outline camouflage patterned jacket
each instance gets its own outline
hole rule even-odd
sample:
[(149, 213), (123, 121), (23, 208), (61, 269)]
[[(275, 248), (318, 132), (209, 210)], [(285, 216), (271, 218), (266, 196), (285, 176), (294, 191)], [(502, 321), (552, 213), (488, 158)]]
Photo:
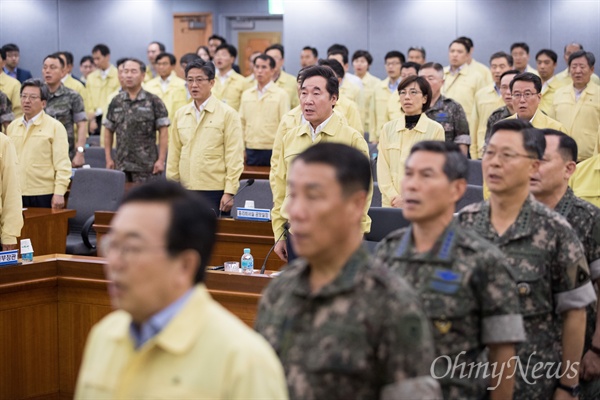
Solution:
[(49, 98), (46, 103), (45, 112), (52, 117), (61, 122), (66, 129), (69, 143), (69, 151), (71, 159), (74, 155), (75, 131), (75, 124), (83, 121), (87, 121), (83, 100), (80, 94), (73, 90), (68, 88), (62, 84), (55, 92), (50, 94)]
[(500, 248), (510, 266), (517, 285), (520, 303), (520, 309), (523, 316), (527, 342), (517, 345), (517, 353), (524, 368), (529, 364), (524, 378), (518, 370), (515, 394), (515, 399), (551, 398), (556, 383), (556, 379), (535, 379), (533, 365), (540, 362), (546, 363), (542, 369), (535, 372), (536, 375), (550, 373), (560, 361), (562, 323), (559, 315), (568, 310), (584, 308), (596, 300), (595, 292), (591, 283), (588, 266), (581, 243), (567, 222), (559, 215), (529, 196), (524, 203), (516, 220), (502, 236), (498, 235), (490, 221), (490, 205), (487, 201), (465, 207), (459, 214), (459, 221), (463, 226), (471, 229)]
[(355, 252), (336, 279), (316, 293), (311, 293), (309, 282), (310, 267), (304, 259), (296, 260), (264, 290), (260, 303), (255, 327), (275, 349), (285, 370), (290, 399), (440, 398), (438, 383), (428, 375), (434, 352), (429, 324), (416, 295), (404, 281), (394, 276), (385, 268), (372, 266), (372, 260), (364, 248)]
[(4, 93), (0, 91), (0, 130), (2, 130), (1, 125), (5, 122), (12, 122), (14, 119), (14, 115), (12, 112), (12, 108), (11, 103), (8, 97)]
[(471, 141), (470, 138), (468, 121), (465, 112), (460, 104), (453, 100), (445, 97), (441, 95), (435, 104), (432, 105), (425, 113), (429, 118), (437, 122), (443, 126), (445, 133), (445, 141), (460, 144), (470, 145)]
[(525, 336), (515, 283), (499, 249), (470, 231), (465, 230), (454, 220), (439, 238), (430, 251), (423, 253), (415, 252), (411, 226), (394, 232), (385, 238), (377, 248), (375, 256), (377, 261), (382, 263), (408, 282), (418, 293), (425, 310), (432, 323), (436, 353), (435, 376), (440, 377), (444, 399), (481, 399), (486, 395), (490, 380), (484, 378), (482, 373), (461, 379), (458, 373), (451, 378), (446, 372), (450, 366), (440, 356), (449, 356), (453, 362), (457, 359), (459, 363), (476, 363), (484, 357), (482, 353), (488, 344), (521, 342), (525, 340)]
[(169, 126), (170, 124), (166, 107), (159, 97), (141, 89), (136, 98), (132, 101), (126, 91), (121, 92), (114, 97), (109, 106), (103, 125), (116, 134), (117, 140), (115, 167), (120, 170), (135, 172), (151, 172), (158, 157), (158, 150), (156, 144), (156, 132), (159, 128)]
[(492, 112), (492, 113), (488, 119), (487, 124), (485, 138), (485, 144), (487, 145), (491, 136), (491, 130), (493, 125), (497, 122), (501, 120), (509, 117), (512, 115), (509, 110), (507, 106), (499, 108)]

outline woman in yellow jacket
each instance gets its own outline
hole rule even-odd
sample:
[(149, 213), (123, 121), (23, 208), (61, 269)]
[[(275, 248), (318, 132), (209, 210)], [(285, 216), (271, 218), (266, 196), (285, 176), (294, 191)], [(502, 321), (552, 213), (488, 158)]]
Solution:
[(380, 135), (377, 168), (377, 172), (379, 188), (382, 194), (382, 206), (402, 208), (402, 199), (400, 195), (400, 187), (404, 174), (404, 165), (412, 147), (415, 143), (425, 140), (445, 140), (444, 129), (440, 124), (428, 118), (424, 112), (429, 108), (432, 96), (431, 87), (424, 77), (410, 76), (402, 80), (398, 88), (402, 112), (402, 116), (385, 124)]

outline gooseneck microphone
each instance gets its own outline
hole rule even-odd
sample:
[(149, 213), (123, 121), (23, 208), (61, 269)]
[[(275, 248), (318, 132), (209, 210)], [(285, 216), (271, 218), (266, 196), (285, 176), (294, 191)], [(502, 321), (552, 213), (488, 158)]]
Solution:
[[(244, 190), (248, 187), (254, 184), (255, 180), (254, 178), (250, 178), (252, 179), (248, 179), (242, 188), (238, 190), (238, 192), (234, 195), (233, 195), (231, 199), (224, 204), (224, 206), (226, 206), (230, 203), (233, 202), (236, 197), (237, 196)], [(222, 216), (222, 211), (220, 208), (219, 213), (219, 218), (223, 217)]]
[(267, 254), (263, 263), (261, 267), (260, 274), (264, 274), (264, 273), (266, 269), (266, 264), (268, 259), (274, 248), (281, 239), (285, 233), (287, 233), (289, 229), (289, 223), (285, 223), (284, 228), (284, 230), (278, 238), (274, 245), (271, 248)]

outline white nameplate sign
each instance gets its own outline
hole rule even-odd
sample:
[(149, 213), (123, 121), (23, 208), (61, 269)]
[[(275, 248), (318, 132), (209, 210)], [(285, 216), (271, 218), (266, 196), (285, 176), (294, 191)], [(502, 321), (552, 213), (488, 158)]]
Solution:
[(0, 266), (5, 266), (18, 264), (18, 250), (8, 250), (10, 251), (6, 251), (0, 252)]
[(240, 220), (264, 221), (271, 221), (270, 214), (270, 209), (246, 208), (237, 208), (237, 214), (236, 218)]

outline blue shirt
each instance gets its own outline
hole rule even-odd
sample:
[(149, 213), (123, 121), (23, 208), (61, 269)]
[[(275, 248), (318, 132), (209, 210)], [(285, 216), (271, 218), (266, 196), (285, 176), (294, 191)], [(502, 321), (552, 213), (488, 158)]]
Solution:
[(185, 304), (194, 290), (190, 289), (181, 297), (159, 312), (154, 315), (148, 320), (140, 326), (132, 322), (130, 326), (130, 333), (135, 345), (136, 350), (140, 348), (146, 342), (154, 337), (166, 327), (170, 321), (180, 310)]
[(17, 79), (17, 68), (15, 68), (15, 70), (11, 72), (7, 67), (4, 67), (3, 70), (7, 75), (15, 79)]

